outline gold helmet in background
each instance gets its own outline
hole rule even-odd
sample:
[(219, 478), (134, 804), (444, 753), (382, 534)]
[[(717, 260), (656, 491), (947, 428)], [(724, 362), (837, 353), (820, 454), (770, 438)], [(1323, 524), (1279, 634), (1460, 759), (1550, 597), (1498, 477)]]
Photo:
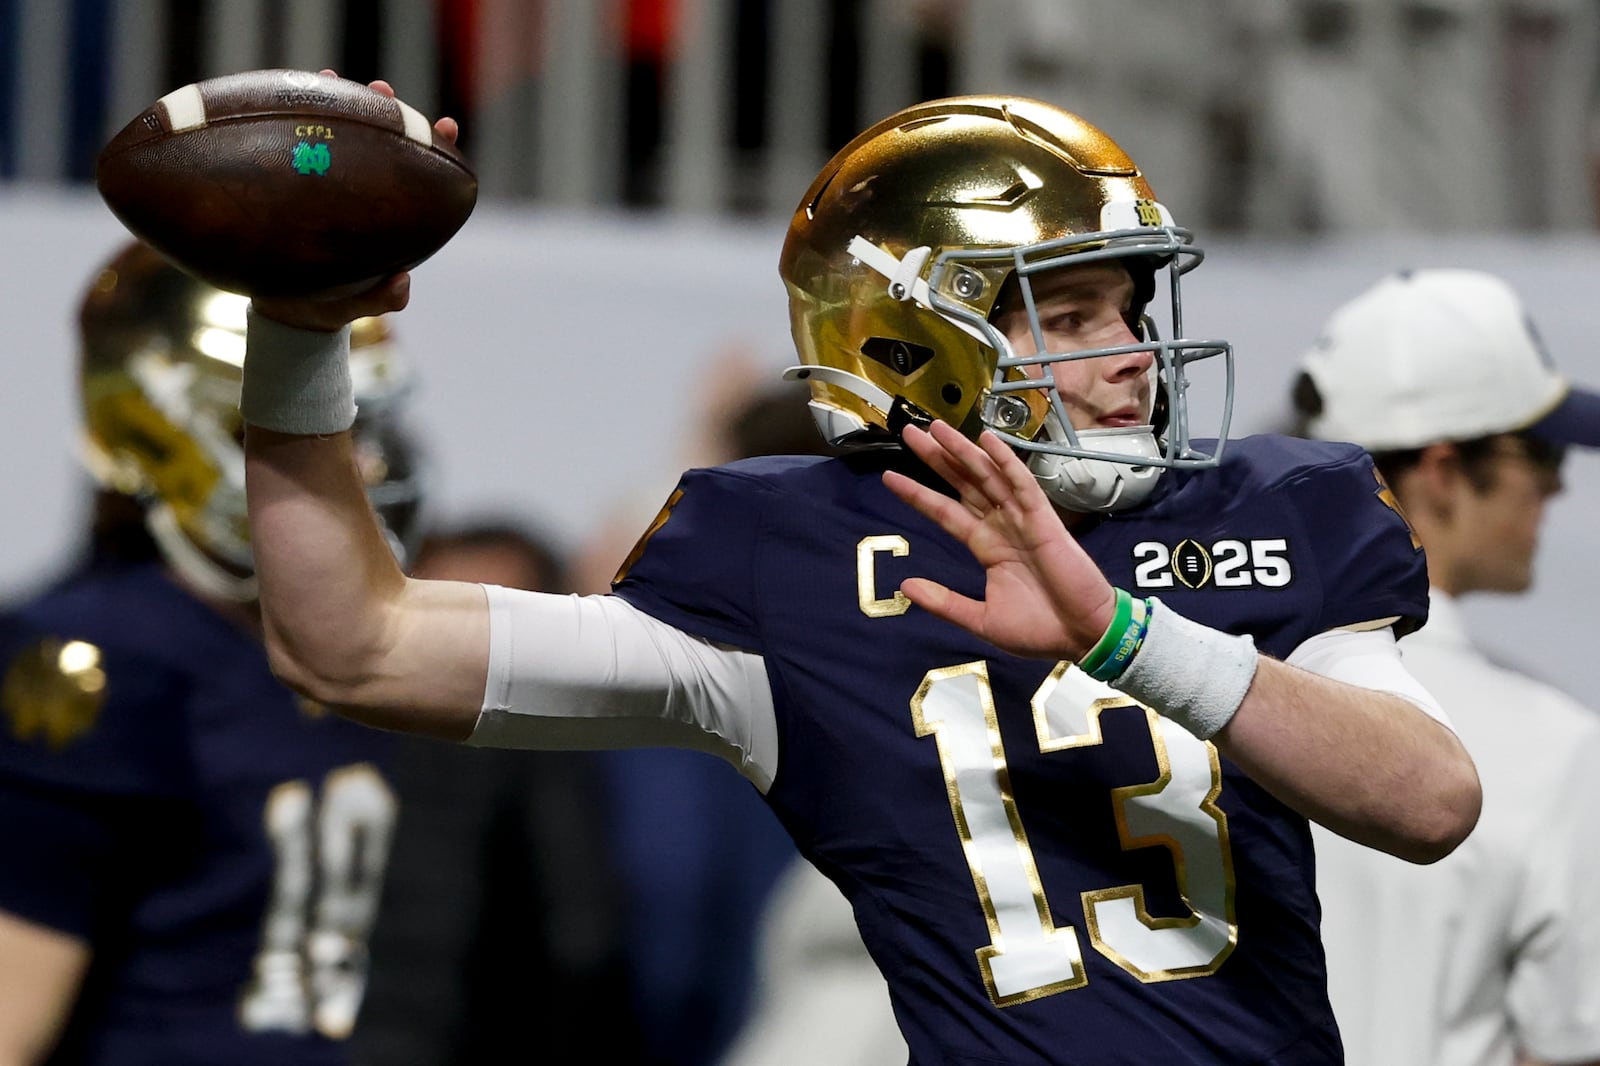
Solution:
[[(790, 300), (792, 330), (802, 363), (787, 374), (811, 382), (813, 414), (829, 442), (846, 446), (896, 443), (904, 423), (942, 419), (971, 437), (989, 427), (1032, 456), (1030, 464), (1056, 502), (1079, 509), (1116, 510), (1145, 499), (1164, 467), (1215, 465), (1221, 444), (1206, 453), (1191, 447), (1185, 395), (1189, 362), (1224, 354), (1228, 379), (1218, 439), (1225, 438), (1232, 399), (1232, 352), (1226, 341), (1183, 341), (1178, 277), (1204, 258), (1188, 231), (1177, 227), (1132, 160), (1106, 134), (1075, 115), (1036, 101), (1015, 97), (973, 96), (931, 101), (900, 111), (863, 132), (833, 157), (803, 197), (792, 219), (779, 266)], [(1125, 348), (1018, 356), (990, 319), (1003, 293), (1015, 292), (1026, 306), (1037, 343), (1042, 336), (1028, 280), (1046, 269), (1114, 258), (1127, 265), (1137, 288), (1129, 323), (1156, 360), (1156, 404), (1142, 433), (1075, 430), (1051, 385), (1051, 363), (1128, 352)], [(1146, 310), (1154, 300), (1166, 309), (1168, 341)], [(1043, 367), (1043, 377), (1027, 375), (1028, 365)]]
[[(248, 297), (218, 290), (178, 269), (137, 241), (124, 247), (99, 270), (81, 303), (79, 378), (85, 464), (101, 487), (139, 500), (146, 527), (169, 563), (199, 591), (235, 600), (253, 600), (255, 591), (244, 490), (243, 424), (239, 412)], [(354, 433), (357, 453), (370, 496), (401, 560), (416, 529), (421, 498), (417, 456), (397, 421), (397, 409), (410, 384), (410, 370), (394, 348), (384, 320), (370, 317), (353, 324), (351, 364), (359, 411)]]

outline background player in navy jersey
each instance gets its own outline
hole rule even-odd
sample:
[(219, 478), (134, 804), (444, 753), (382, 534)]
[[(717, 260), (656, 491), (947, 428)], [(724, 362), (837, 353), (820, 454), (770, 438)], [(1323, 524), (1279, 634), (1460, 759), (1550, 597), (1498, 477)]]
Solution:
[[(244, 506), (238, 401), (247, 300), (196, 282), (138, 244), (121, 250), (95, 277), (82, 302), (80, 382), (87, 458), (99, 485), (92, 546), (83, 564), (30, 600), (0, 613), (0, 1063), (341, 1064), (366, 978), (366, 941), (384, 871), (396, 801), (379, 763), (388, 738), (345, 721), (284, 688), (269, 671), (255, 608)], [(418, 502), (408, 448), (391, 416), (404, 379), (377, 320), (359, 321), (354, 355), (364, 413), (355, 435), (360, 487), (381, 504), (385, 542), (404, 533)]]
[[(686, 474), (638, 545), (609, 597), (565, 598), (405, 578), (384, 550), (351, 464), (342, 320), (405, 303), (407, 277), (345, 302), (257, 302), (244, 390), (250, 510), (273, 662), (282, 677), (361, 720), (488, 745), (548, 747), (673, 744), (721, 753), (763, 793), (803, 853), (844, 891), (881, 969), (914, 1063), (1331, 1063), (1343, 1058), (1325, 990), (1308, 819), (1416, 862), (1444, 856), (1471, 830), (1481, 800), (1474, 768), (1435, 703), (1402, 669), (1392, 641), (1426, 615), (1426, 579), (1420, 551), (1364, 453), (1353, 447), (1261, 438), (1222, 444), (1191, 434), (1189, 363), (1232, 364), (1226, 343), (1184, 339), (1177, 280), (1200, 256), (1126, 155), (1100, 131), (1062, 110), (1019, 98), (935, 100), (887, 118), (837, 153), (799, 203), (780, 262), (802, 365), (823, 434), (854, 455), (755, 459)], [(1020, 493), (1006, 449), (1024, 451), (1036, 485)], [(982, 463), (958, 445), (988, 429)], [(1008, 469), (1005, 491), (984, 488)]]

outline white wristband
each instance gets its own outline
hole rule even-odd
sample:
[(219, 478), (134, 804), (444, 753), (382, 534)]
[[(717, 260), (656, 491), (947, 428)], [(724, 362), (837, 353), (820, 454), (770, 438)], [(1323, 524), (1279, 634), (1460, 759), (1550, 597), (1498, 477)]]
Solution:
[(304, 435), (328, 435), (349, 429), (355, 420), (356, 408), (349, 364), (350, 326), (333, 333), (301, 330), (252, 313), (248, 315), (247, 346), (240, 409), (246, 423), (282, 433)]
[(1179, 724), (1204, 741), (1226, 725), (1242, 703), (1255, 674), (1259, 658), (1251, 636), (1234, 636), (1190, 620), (1153, 598), (1154, 605), (1141, 646), (1120, 677), (1109, 684)]

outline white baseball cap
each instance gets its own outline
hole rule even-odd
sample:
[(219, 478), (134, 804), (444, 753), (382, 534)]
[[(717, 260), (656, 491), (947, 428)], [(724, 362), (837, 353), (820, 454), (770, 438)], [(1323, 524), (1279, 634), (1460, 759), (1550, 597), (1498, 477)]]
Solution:
[(1429, 268), (1390, 275), (1334, 312), (1301, 365), (1320, 397), (1321, 412), (1310, 417), (1307, 431), (1316, 439), (1352, 441), (1374, 451), (1416, 448), (1443, 441), (1463, 441), (1506, 432), (1525, 432), (1556, 444), (1600, 447), (1600, 394), (1573, 388), (1556, 369), (1515, 291), (1501, 279), (1480, 271)]

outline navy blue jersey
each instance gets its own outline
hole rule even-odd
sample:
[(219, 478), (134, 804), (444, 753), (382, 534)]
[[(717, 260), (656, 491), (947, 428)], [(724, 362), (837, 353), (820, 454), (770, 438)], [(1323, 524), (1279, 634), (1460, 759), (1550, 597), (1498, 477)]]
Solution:
[(302, 701), (272, 678), (260, 641), (174, 586), (156, 566), (83, 576), (0, 618), (0, 909), (89, 941), (92, 966), (53, 1063), (142, 1064), (228, 1063), (232, 1066), (341, 1063), (365, 977), (365, 946), (395, 815), (395, 800), (375, 761), (388, 738)]
[[(1309, 826), (1193, 735), (1067, 665), (1017, 659), (910, 605), (896, 591), (905, 576), (930, 576), (969, 596), (982, 596), (985, 576), (967, 550), (882, 488), (880, 469), (910, 460), (890, 451), (841, 460), (759, 459), (687, 474), (615, 591), (672, 626), (764, 655), (779, 720), (779, 765), (767, 798), (805, 854), (850, 898), (867, 947), (885, 974), (914, 1063), (970, 1066), (1031, 1063), (1336, 1063), (1343, 1058), (1326, 994)], [(1353, 447), (1260, 436), (1232, 443), (1219, 469), (1167, 473), (1153, 501), (1138, 510), (1085, 523), (1077, 537), (1112, 582), (1226, 632), (1252, 634), (1262, 652), (1281, 658), (1310, 636), (1337, 626), (1397, 616), (1405, 629), (1426, 617), (1424, 558), (1366, 455)]]

